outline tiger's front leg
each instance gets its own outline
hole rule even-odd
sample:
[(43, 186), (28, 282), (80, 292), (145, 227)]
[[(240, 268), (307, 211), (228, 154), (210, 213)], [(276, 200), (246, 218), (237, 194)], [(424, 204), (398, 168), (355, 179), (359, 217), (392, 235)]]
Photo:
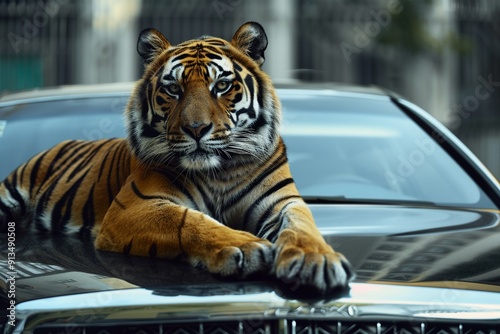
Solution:
[(133, 255), (166, 258), (186, 257), (193, 266), (201, 265), (207, 268), (210, 272), (224, 276), (235, 275), (243, 277), (257, 272), (268, 271), (272, 263), (272, 244), (268, 241), (257, 237), (249, 233), (235, 230), (223, 225), (199, 211), (177, 204), (178, 200), (152, 190), (151, 184), (142, 184), (131, 181), (124, 185), (108, 210), (95, 242), (96, 248), (101, 250), (126, 253)]
[(274, 271), (277, 278), (294, 287), (305, 286), (313, 287), (323, 293), (338, 289), (345, 288), (355, 276), (350, 264), (342, 254), (334, 251), (326, 242), (315, 225), (313, 217), (308, 207), (303, 201), (299, 200), (287, 205), (282, 217), (281, 229), (275, 242), (275, 254)]

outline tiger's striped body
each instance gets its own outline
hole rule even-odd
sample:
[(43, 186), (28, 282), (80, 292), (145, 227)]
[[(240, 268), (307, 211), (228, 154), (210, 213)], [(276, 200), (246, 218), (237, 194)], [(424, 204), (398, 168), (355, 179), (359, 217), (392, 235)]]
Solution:
[(0, 186), (0, 220), (2, 228), (9, 221), (22, 222), (41, 231), (64, 232), (76, 227), (84, 236), (92, 232), (98, 249), (143, 256), (166, 258), (184, 257), (194, 265), (202, 265), (215, 274), (245, 276), (260, 271), (270, 271), (281, 279), (296, 278), (301, 285), (310, 285), (324, 292), (347, 284), (352, 276), (348, 262), (325, 242), (315, 225), (310, 211), (298, 193), (289, 170), (285, 147), (279, 134), (281, 108), (270, 80), (260, 67), (263, 62), (267, 39), (261, 26), (256, 23), (246, 23), (236, 32), (231, 43), (219, 38), (205, 37), (173, 46), (155, 29), (145, 30), (139, 38), (138, 51), (145, 61), (145, 73), (132, 93), (126, 110), (127, 138), (96, 141), (66, 141), (36, 156), (12, 173)]
[[(2, 210), (5, 220), (23, 223), (17, 227), (26, 229), (32, 227), (43, 232), (50, 231), (54, 233), (63, 232), (73, 228), (78, 228), (83, 233), (90, 233), (95, 224), (102, 221), (108, 208), (130, 173), (132, 161), (130, 151), (124, 139), (113, 139), (92, 142), (86, 141), (65, 141), (51, 149), (37, 155), (10, 175), (0, 186), (2, 193)], [(8, 203), (19, 204), (9, 208)]]

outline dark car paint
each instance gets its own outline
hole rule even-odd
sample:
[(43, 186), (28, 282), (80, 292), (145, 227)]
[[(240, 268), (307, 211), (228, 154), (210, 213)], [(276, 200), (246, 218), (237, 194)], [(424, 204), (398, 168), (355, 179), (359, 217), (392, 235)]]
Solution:
[[(344, 204), (340, 205), (311, 205), (319, 227), (327, 241), (350, 260), (357, 274), (356, 282), (411, 284), (441, 287), (447, 286), (459, 289), (475, 289), (500, 292), (500, 267), (498, 260), (500, 253), (500, 245), (497, 241), (500, 234), (500, 217), (498, 212), (436, 208), (404, 207), (385, 205)], [(18, 302), (33, 299), (60, 295), (112, 289), (112, 285), (86, 285), (79, 281), (83, 276), (118, 279), (130, 284), (117, 285), (118, 288), (138, 286), (153, 289), (163, 289), (183, 285), (185, 290), (196, 289), (196, 285), (201, 283), (207, 286), (221, 284), (242, 284), (237, 280), (223, 279), (179, 261), (158, 260), (124, 255), (115, 253), (96, 251), (89, 240), (83, 240), (76, 234), (69, 236), (29, 233), (16, 239), (16, 264), (18, 271), (16, 295)], [(277, 282), (270, 280), (266, 286), (270, 289), (280, 284), (293, 289), (294, 282)], [(1, 254), (7, 254), (6, 244), (2, 243), (0, 250)], [(402, 226), (391, 226), (396, 222)], [(74, 274), (77, 280), (71, 280)], [(370, 225), (365, 224), (370, 218)]]

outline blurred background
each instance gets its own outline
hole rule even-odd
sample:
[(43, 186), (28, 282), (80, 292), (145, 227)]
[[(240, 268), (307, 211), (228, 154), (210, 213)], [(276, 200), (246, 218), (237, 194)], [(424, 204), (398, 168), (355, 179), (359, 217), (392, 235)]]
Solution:
[(58, 85), (100, 83), (138, 80), (143, 66), (135, 50), (137, 37), (142, 28), (156, 27), (174, 44), (203, 35), (211, 35), (230, 39), (240, 25), (251, 20), (261, 23), (267, 31), (269, 41), (264, 68), (276, 82), (301, 80), (383, 86), (403, 96), (427, 110), (454, 132), (465, 142), (499, 179), (500, 175), (500, 39), (500, 1), (481, 0), (194, 0), (0, 0), (0, 92)]

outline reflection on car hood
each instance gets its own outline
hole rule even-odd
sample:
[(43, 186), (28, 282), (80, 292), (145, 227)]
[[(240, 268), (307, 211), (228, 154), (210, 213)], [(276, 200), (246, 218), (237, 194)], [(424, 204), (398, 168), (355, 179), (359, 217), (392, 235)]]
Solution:
[[(463, 210), (448, 208), (428, 208), (373, 205), (311, 205), (313, 213), (327, 241), (350, 260), (358, 276), (347, 291), (339, 291), (320, 300), (312, 300), (295, 289), (293, 280), (286, 282), (276, 282), (271, 280), (239, 281), (225, 280), (184, 263), (127, 256), (94, 250), (92, 244), (73, 237), (51, 236), (34, 234), (18, 235), (16, 242), (16, 294), (18, 314), (62, 310), (78, 305), (86, 309), (97, 303), (105, 314), (118, 307), (139, 308), (147, 304), (164, 315), (188, 305), (195, 306), (197, 314), (209, 313), (214, 310), (201, 306), (217, 302), (220, 307), (228, 307), (227, 312), (238, 303), (247, 305), (237, 312), (263, 312), (267, 314), (323, 315), (342, 314), (346, 316), (379, 315), (437, 318), (442, 317), (500, 319), (500, 307), (498, 300), (500, 289), (500, 241), (499, 213), (495, 211)], [(3, 243), (1, 247), (2, 257), (7, 252)], [(8, 291), (8, 286), (3, 282), (2, 290)]]
[[(341, 323), (350, 325), (354, 321), (379, 321), (386, 318), (386, 326), (389, 318), (394, 323), (400, 322), (410, 324), (418, 330), (422, 323), (438, 319), (486, 321), (500, 319), (500, 307), (497, 294), (465, 290), (418, 287), (384, 286), (373, 284), (353, 283), (348, 296), (327, 300), (304, 301), (284, 298), (264, 284), (255, 283), (251, 284), (204, 285), (192, 290), (187, 287), (179, 290), (174, 288), (162, 289), (144, 289), (114, 290), (99, 294), (91, 293), (74, 296), (65, 296), (23, 303), (18, 308), (18, 313), (37, 314), (37, 322), (48, 322), (52, 325), (75, 322), (76, 317), (87, 319), (86, 323), (95, 323), (102, 326), (119, 321), (147, 320), (152, 322), (173, 320), (182, 321), (182, 326), (199, 322), (216, 323), (219, 327), (222, 323), (239, 321), (242, 325), (254, 322), (259, 325), (267, 321), (288, 320), (289, 325), (300, 325), (300, 320), (305, 320), (310, 327), (310, 320), (320, 320), (324, 325), (335, 326)], [(55, 322), (54, 312), (58, 316)]]
[[(312, 207), (318, 224), (330, 244), (347, 256), (354, 265), (358, 281), (381, 282), (391, 282), (399, 284), (480, 289), (500, 291), (500, 237), (499, 212), (490, 210), (471, 210), (451, 208), (424, 207), (408, 207), (361, 205), (330, 206)], [(326, 227), (325, 220), (330, 210), (330, 224)]]
[[(454, 282), (455, 287), (472, 287), (482, 285), (480, 289), (496, 291), (500, 290), (500, 238), (499, 213), (495, 211), (463, 210), (448, 208), (429, 208), (374, 205), (311, 205), (317, 224), (328, 242), (350, 260), (357, 274), (357, 282), (389, 282), (414, 285), (443, 286), (444, 282)], [(217, 284), (222, 281), (217, 277), (183, 263), (135, 257), (126, 257), (121, 254), (95, 251), (91, 243), (82, 241), (76, 237), (50, 236), (41, 234), (17, 235), (16, 245), (17, 299), (22, 300), (79, 292), (132, 287), (148, 287), (210, 283)]]

